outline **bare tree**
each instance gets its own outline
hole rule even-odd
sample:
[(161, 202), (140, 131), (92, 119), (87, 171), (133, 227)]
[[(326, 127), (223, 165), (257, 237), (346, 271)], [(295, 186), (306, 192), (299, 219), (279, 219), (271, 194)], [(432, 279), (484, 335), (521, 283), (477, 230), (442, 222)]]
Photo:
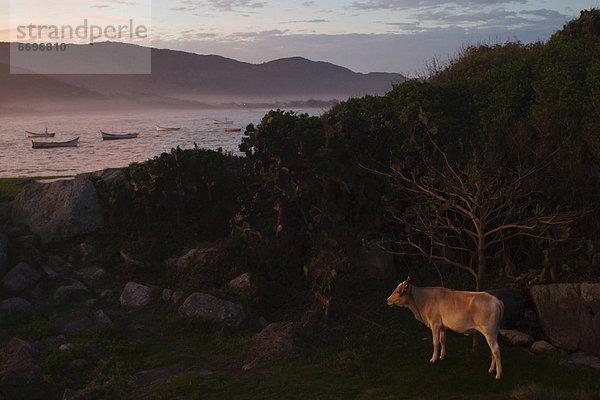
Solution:
[(392, 212), (393, 218), (406, 229), (399, 242), (405, 249), (402, 254), (423, 256), (435, 263), (442, 263), (466, 270), (475, 280), (475, 290), (484, 290), (486, 286), (488, 256), (494, 247), (503, 245), (515, 237), (528, 236), (552, 242), (565, 240), (565, 234), (574, 219), (583, 215), (583, 211), (545, 210), (542, 205), (541, 194), (535, 183), (537, 175), (549, 164), (541, 160), (523, 171), (520, 167), (512, 171), (495, 166), (486, 167), (474, 157), (461, 165), (451, 162), (446, 154), (430, 137), (433, 148), (433, 157), (424, 157), (419, 172), (409, 172), (400, 167), (391, 167), (388, 172), (369, 170), (388, 177), (408, 195), (406, 201), (409, 205), (402, 213)]

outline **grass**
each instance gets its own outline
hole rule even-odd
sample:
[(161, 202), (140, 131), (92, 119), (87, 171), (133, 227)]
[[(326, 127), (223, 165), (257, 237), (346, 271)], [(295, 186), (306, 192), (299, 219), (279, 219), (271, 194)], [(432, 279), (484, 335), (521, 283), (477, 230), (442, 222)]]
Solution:
[[(116, 303), (103, 303), (96, 306), (105, 309), (114, 324), (93, 326), (69, 337), (68, 341), (79, 345), (75, 350), (59, 351), (56, 345), (41, 345), (36, 356), (49, 387), (58, 393), (65, 388), (75, 389), (89, 399), (112, 398), (140, 400), (163, 399), (350, 399), (511, 399), (524, 400), (547, 399), (600, 399), (600, 381), (598, 374), (586, 369), (571, 368), (559, 365), (560, 354), (534, 355), (523, 349), (501, 345), (504, 372), (499, 382), (486, 372), (489, 365), (489, 349), (483, 343), (475, 354), (471, 350), (471, 338), (450, 332), (447, 340), (448, 358), (431, 365), (428, 361), (432, 351), (430, 332), (407, 311), (383, 306), (369, 313), (368, 318), (373, 324), (357, 318), (346, 318), (313, 327), (297, 328), (298, 357), (290, 359), (278, 358), (264, 360), (247, 372), (240, 367), (249, 361), (253, 342), (253, 333), (248, 327), (237, 330), (229, 330), (207, 322), (191, 321), (178, 316), (173, 307), (163, 303), (139, 309), (125, 309)], [(54, 333), (49, 323), (49, 308), (35, 310), (30, 321), (11, 318), (6, 321), (8, 329), (17, 331), (22, 338), (37, 339)], [(131, 386), (131, 378), (138, 370), (181, 364), (190, 368), (188, 372), (166, 382), (134, 390)], [(20, 391), (13, 383), (0, 384), (0, 392), (4, 395)], [(50, 398), (28, 392), (29, 398)], [(199, 374), (198, 370), (211, 370), (211, 375)], [(142, 329), (132, 330), (131, 325), (141, 325)], [(73, 361), (86, 360), (82, 367)]]

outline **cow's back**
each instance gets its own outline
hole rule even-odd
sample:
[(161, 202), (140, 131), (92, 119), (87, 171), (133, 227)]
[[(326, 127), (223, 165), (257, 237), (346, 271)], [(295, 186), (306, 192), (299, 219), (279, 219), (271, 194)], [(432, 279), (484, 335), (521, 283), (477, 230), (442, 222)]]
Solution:
[(503, 311), (503, 305), (501, 301), (489, 293), (481, 292), (457, 291), (441, 287), (433, 287), (429, 288), (421, 288), (421, 301), (425, 302), (424, 307), (430, 319), (439, 321), (444, 326), (457, 332), (464, 333), (470, 332), (484, 328), (497, 330)]

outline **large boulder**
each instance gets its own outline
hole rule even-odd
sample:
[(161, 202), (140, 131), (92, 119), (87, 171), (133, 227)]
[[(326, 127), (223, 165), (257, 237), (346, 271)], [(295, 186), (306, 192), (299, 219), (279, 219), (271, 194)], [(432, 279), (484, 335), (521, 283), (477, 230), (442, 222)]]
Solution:
[(530, 290), (531, 297), (536, 307), (541, 325), (545, 333), (553, 344), (561, 348), (574, 351), (582, 351), (600, 354), (600, 284), (582, 283), (570, 283), (568, 284), (554, 284), (533, 286)]
[(96, 190), (92, 182), (85, 177), (77, 177), (70, 180), (59, 180), (48, 183), (36, 182), (29, 183), (15, 198), (12, 209), (12, 219), (14, 223), (27, 225), (31, 231), (39, 235), (43, 243), (51, 243), (64, 241), (80, 235), (91, 233), (103, 225), (103, 217)]
[(4, 277), (2, 282), (3, 286), (10, 294), (17, 295), (22, 293), (26, 294), (30, 294), (42, 276), (37, 270), (25, 262), (21, 262), (11, 269)]
[(40, 376), (39, 366), (36, 364), (32, 354), (34, 352), (32, 344), (18, 338), (13, 338), (5, 345), (0, 350), (0, 383), (10, 383), (16, 381), (30, 381), (38, 379)]
[(186, 316), (203, 318), (215, 321), (227, 327), (236, 327), (240, 325), (245, 318), (245, 314), (241, 305), (224, 300), (208, 294), (196, 292), (190, 295), (179, 308), (179, 312)]

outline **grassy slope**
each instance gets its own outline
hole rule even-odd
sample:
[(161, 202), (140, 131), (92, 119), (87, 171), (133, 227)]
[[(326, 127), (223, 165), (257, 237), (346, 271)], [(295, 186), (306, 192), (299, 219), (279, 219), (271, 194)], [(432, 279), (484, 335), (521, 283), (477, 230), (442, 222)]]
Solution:
[[(69, 340), (80, 345), (93, 344), (98, 349), (62, 352), (53, 347), (42, 347), (38, 355), (44, 374), (59, 388), (85, 389), (90, 398), (164, 399), (168, 398), (197, 399), (395, 399), (400, 397), (412, 399), (467, 399), (600, 398), (600, 380), (597, 373), (582, 369), (559, 366), (559, 354), (534, 355), (523, 349), (502, 345), (504, 376), (499, 382), (486, 372), (489, 365), (489, 351), (484, 344), (476, 353), (471, 353), (471, 339), (460, 334), (448, 334), (448, 359), (432, 365), (428, 362), (432, 349), (430, 332), (406, 310), (382, 308), (367, 317), (376, 324), (357, 319), (334, 322), (330, 326), (304, 330), (299, 334), (300, 356), (293, 360), (274, 359), (263, 361), (251, 371), (243, 372), (241, 366), (248, 361), (248, 354), (252, 344), (252, 332), (247, 329), (232, 331), (203, 323), (194, 323), (178, 318), (171, 307), (163, 304), (140, 310), (125, 310), (117, 304), (95, 304), (94, 309), (102, 306), (112, 318), (114, 326), (92, 326)], [(187, 365), (193, 371), (170, 381), (134, 391), (130, 388), (131, 376), (138, 370), (175, 364)], [(48, 310), (39, 310), (30, 321), (11, 321), (21, 326), (16, 330), (21, 337), (40, 338), (53, 334)], [(71, 361), (80, 358), (88, 359), (88, 364), (82, 368), (69, 366)], [(215, 371), (211, 376), (203, 376), (193, 372), (200, 369)], [(131, 328), (132, 323), (140, 324), (145, 328), (134, 333)], [(45, 398), (46, 394), (33, 392), (29, 398)], [(0, 385), (0, 393), (8, 389), (7, 385)], [(542, 392), (541, 397), (532, 395), (534, 391)]]

